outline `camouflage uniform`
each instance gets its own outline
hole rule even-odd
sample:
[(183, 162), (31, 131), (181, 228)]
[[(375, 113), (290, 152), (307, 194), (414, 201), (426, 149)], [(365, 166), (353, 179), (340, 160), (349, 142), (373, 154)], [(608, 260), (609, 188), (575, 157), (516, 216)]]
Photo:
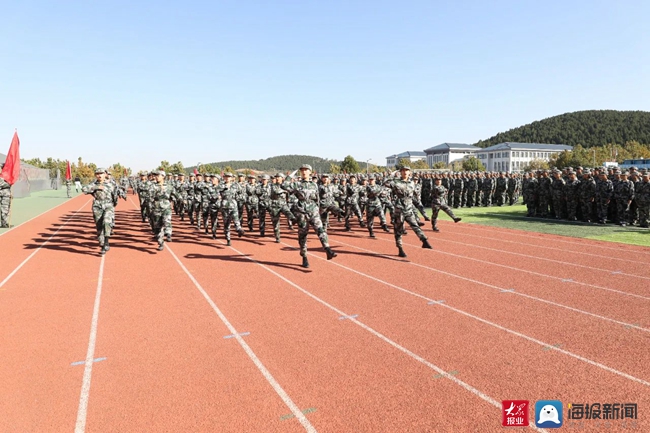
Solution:
[[(393, 221), (395, 241), (399, 252), (399, 257), (406, 257), (402, 247), (402, 237), (405, 232), (405, 228), (404, 223), (407, 222), (423, 244), (423, 248), (431, 249), (426, 236), (421, 229), (415, 217), (413, 203), (413, 199), (415, 186), (412, 180), (399, 178), (390, 182), (390, 186), (393, 195), (395, 208)], [(410, 167), (402, 167), (400, 172), (410, 171)]]
[(266, 220), (267, 211), (269, 211), (271, 206), (270, 191), (270, 186), (267, 181), (271, 178), (267, 175), (263, 175), (261, 183), (256, 186), (255, 193), (258, 198), (258, 208), (259, 226), (260, 234), (263, 238), (265, 236)]
[(8, 220), (10, 211), (11, 199), (11, 186), (4, 178), (0, 177), (0, 228), (8, 228), (9, 226)]
[(578, 204), (580, 200), (580, 181), (576, 179), (575, 174), (576, 173), (570, 172), (569, 178), (565, 183), (563, 193), (566, 201), (567, 213), (568, 220), (573, 221), (577, 221), (577, 214)]
[(523, 184), (523, 190), (522, 192), (524, 201), (527, 207), (527, 217), (535, 217), (537, 214), (537, 201), (539, 185), (538, 180), (531, 172), (528, 178)]
[(217, 195), (214, 201), (219, 201), (221, 210), (225, 237), (229, 247), (231, 244), (231, 238), (230, 229), (231, 223), (235, 228), (240, 238), (244, 233), (240, 223), (240, 219), (238, 213), (238, 208), (237, 195), (241, 193), (241, 186), (229, 182), (233, 176), (231, 173), (224, 173), (224, 183), (218, 186), (213, 190), (213, 194)]
[(583, 174), (583, 178), (579, 186), (579, 196), (582, 219), (585, 222), (590, 222), (593, 217), (593, 206), (596, 195), (596, 182), (591, 176), (589, 171), (585, 171)]
[(505, 176), (505, 172), (501, 172), (495, 183), (495, 196), (496, 200), (495, 204), (498, 206), (503, 206), (505, 200), (508, 182)]
[(457, 173), (455, 178), (453, 182), (453, 204), (452, 202), (454, 208), (459, 208), (461, 205), (464, 183), (462, 177)]
[(245, 206), (247, 215), (247, 222), (248, 230), (251, 231), (253, 230), (253, 220), (258, 217), (258, 207), (259, 201), (257, 196), (255, 192), (257, 187), (255, 183), (256, 180), (254, 175), (249, 175), (248, 177), (249, 181), (246, 185), (246, 202)]
[[(361, 211), (359, 207), (359, 193), (362, 189), (361, 185), (357, 184), (355, 176), (351, 176), (350, 183), (346, 186), (345, 225), (346, 230), (351, 230), (350, 223), (350, 218), (353, 214), (357, 216), (359, 223), (362, 228), (366, 226), (363, 221)], [(352, 182), (352, 179), (355, 179), (355, 182)]]
[(329, 183), (329, 175), (326, 174), (322, 176), (323, 181), (319, 186), (319, 213), (325, 230), (329, 230), (329, 214), (331, 213), (338, 217), (343, 216), (343, 210), (338, 205), (336, 200), (340, 194), (340, 190), (338, 186)]
[(481, 184), (482, 202), (483, 207), (490, 207), (492, 202), (492, 191), (494, 188), (494, 180), (490, 174), (486, 174), (486, 175)]
[(561, 219), (563, 215), (564, 193), (565, 181), (560, 177), (561, 171), (554, 171), (554, 177), (551, 183), (551, 188), (552, 206), (551, 213), (554, 214), (555, 219)]
[(209, 215), (209, 220), (210, 230), (213, 239), (216, 239), (216, 231), (219, 227), (219, 213), (221, 209), (221, 200), (219, 195), (217, 192), (220, 187), (219, 180), (220, 179), (217, 175), (212, 178), (212, 183), (208, 189)]
[(436, 182), (433, 187), (431, 191), (432, 215), (431, 219), (433, 231), (438, 232), (439, 230), (437, 223), (438, 216), (441, 209), (450, 216), (456, 223), (462, 220), (456, 216), (447, 204), (445, 199), (447, 195), (446, 188), (440, 184)]
[(280, 218), (281, 214), (285, 215), (289, 221), (289, 226), (292, 230), (292, 223), (297, 219), (289, 209), (287, 202), (287, 193), (282, 186), (284, 182), (284, 175), (281, 173), (277, 173), (274, 182), (270, 186), (270, 210), (271, 220), (274, 232), (276, 243), (280, 243)]
[[(103, 254), (109, 250), (109, 241), (114, 219), (114, 207), (113, 203), (114, 187), (111, 182), (97, 180), (96, 181), (82, 188), (83, 194), (91, 194), (94, 198), (92, 208), (93, 216), (96, 228), (97, 236)], [(97, 169), (96, 174), (107, 172), (102, 169)]]
[(638, 218), (639, 226), (645, 228), (649, 228), (650, 218), (650, 183), (648, 175), (643, 175), (638, 191), (636, 193), (636, 199), (638, 206)]
[[(298, 225), (298, 238), (300, 250), (300, 254), (303, 259), (302, 267), (308, 268), (309, 264), (307, 256), (307, 237), (310, 225), (314, 228), (321, 243), (326, 251), (328, 260), (336, 257), (336, 253), (333, 252), (329, 246), (327, 234), (323, 227), (319, 212), (318, 202), (319, 198), (318, 185), (311, 180), (307, 176), (292, 184), (284, 184), (282, 187), (299, 200), (295, 203), (294, 210)], [(306, 164), (300, 167), (301, 174), (310, 172), (312, 167)]]
[(383, 188), (381, 185), (377, 185), (374, 176), (370, 178), (370, 184), (366, 186), (366, 195), (368, 198), (368, 203), (366, 211), (366, 223), (370, 237), (375, 237), (374, 232), (374, 221), (375, 217), (379, 217), (381, 227), (385, 232), (389, 232), (386, 221), (384, 209), (382, 205), (381, 196)]
[(546, 169), (538, 180), (538, 213), (540, 217), (544, 218), (548, 217), (549, 209), (549, 203), (551, 199), (551, 179), (549, 179), (547, 170)]
[[(152, 214), (153, 230), (159, 246), (158, 250), (162, 250), (165, 240), (171, 243), (172, 231), (172, 209), (171, 205), (172, 201), (178, 198), (177, 194), (172, 184), (164, 182), (162, 183), (154, 183), (151, 189), (151, 194), (153, 201)], [(160, 171), (158, 176), (164, 176), (164, 172)]]
[(607, 179), (603, 172), (601, 176), (596, 183), (596, 211), (599, 223), (605, 224), (607, 219), (608, 206), (612, 197), (614, 188), (611, 180)]
[(467, 196), (466, 206), (470, 208), (479, 205), (477, 196), (478, 190), (478, 181), (475, 175), (471, 173), (467, 183), (468, 197)]
[(622, 174), (623, 178), (619, 180), (614, 190), (614, 195), (616, 199), (617, 212), (616, 215), (615, 223), (619, 224), (622, 226), (626, 226), (629, 218), (628, 212), (633, 199), (634, 199), (635, 190), (633, 182), (627, 179), (628, 172)]

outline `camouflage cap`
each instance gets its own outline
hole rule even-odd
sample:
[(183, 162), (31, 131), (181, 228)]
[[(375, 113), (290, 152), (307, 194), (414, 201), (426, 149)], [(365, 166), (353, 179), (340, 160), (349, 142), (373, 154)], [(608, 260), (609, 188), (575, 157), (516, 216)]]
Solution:
[(399, 168), (400, 171), (409, 171), (412, 169), (408, 166), (404, 165)]
[(330, 175), (326, 173), (322, 173), (324, 174), (321, 174), (321, 178), (330, 178)]
[(260, 178), (264, 180), (269, 180), (270, 178), (271, 177), (267, 174), (265, 174)]
[(194, 177), (195, 179), (196, 175), (193, 173), (192, 172), (189, 176), (190, 178)]
[(274, 176), (277, 178), (283, 178), (286, 176), (283, 173), (279, 172)]
[(619, 175), (624, 176), (629, 176), (630, 173), (628, 171), (624, 171), (619, 173), (621, 174)]
[(178, 177), (182, 176), (184, 176), (187, 175), (183, 172), (180, 172), (180, 173), (175, 174), (175, 176), (180, 176)]
[(166, 174), (164, 170), (159, 170), (158, 173), (158, 175), (166, 176)]
[(303, 164), (299, 169), (301, 170), (306, 169), (312, 171), (312, 169), (311, 165), (307, 164)]
[(255, 175), (251, 173), (251, 174), (248, 175), (247, 178), (252, 179), (250, 178), (255, 179)]
[(107, 173), (107, 170), (104, 168), (96, 168), (95, 173), (95, 174), (102, 173)]
[(234, 175), (230, 172), (225, 172), (223, 175), (224, 179), (226, 177), (233, 177)]
[(246, 176), (245, 173), (241, 172), (239, 173), (237, 173), (237, 177), (244, 177)]

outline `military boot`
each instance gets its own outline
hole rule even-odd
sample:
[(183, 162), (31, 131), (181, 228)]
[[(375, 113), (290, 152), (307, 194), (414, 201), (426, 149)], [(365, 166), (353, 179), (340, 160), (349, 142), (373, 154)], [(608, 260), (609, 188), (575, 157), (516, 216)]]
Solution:
[(398, 247), (398, 256), (404, 258), (408, 257), (407, 256), (402, 247)]
[(302, 267), (305, 268), (309, 268), (309, 262), (307, 257), (305, 255), (302, 260)]
[(383, 230), (387, 233), (390, 233), (390, 231), (386, 224), (382, 224), (381, 226)]
[(426, 239), (422, 241), (422, 248), (425, 249), (432, 249), (432, 247), (429, 243), (427, 239)]
[(330, 247), (326, 247), (325, 249), (327, 256), (327, 260), (330, 260), (336, 257), (337, 255)]

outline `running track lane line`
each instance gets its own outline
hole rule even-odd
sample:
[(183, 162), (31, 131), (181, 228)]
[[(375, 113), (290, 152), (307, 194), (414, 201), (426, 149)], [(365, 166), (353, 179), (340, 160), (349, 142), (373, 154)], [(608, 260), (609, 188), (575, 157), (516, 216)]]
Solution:
[[(571, 283), (601, 290), (609, 291), (611, 292), (646, 300), (650, 300), (650, 297), (605, 287), (591, 284), (574, 280), (570, 281), (564, 281), (567, 279), (524, 269), (496, 263), (448, 252), (437, 250), (432, 251), (460, 258), (479, 262), (504, 268), (527, 273), (534, 275), (557, 280), (567, 283)], [(387, 242), (394, 242), (393, 240), (385, 239), (381, 237), (375, 238)], [(419, 246), (406, 242), (404, 245), (416, 248)], [(342, 244), (351, 246), (354, 248), (358, 248), (340, 241), (336, 241)]]
[(642, 276), (634, 274), (595, 267), (574, 263), (561, 261), (542, 257), (537, 257), (532, 255), (514, 252), (512, 251), (506, 251), (478, 245), (444, 239), (436, 239), (437, 241), (446, 242), (467, 246), (471, 246), (475, 248), (485, 249), (487, 250), (529, 258), (556, 263), (567, 266), (572, 266), (584, 268), (596, 271), (604, 272), (610, 275), (615, 272), (620, 275), (648, 280), (650, 280), (650, 277)]
[[(623, 377), (630, 380), (650, 387), (650, 383), (644, 380), (620, 371), (597, 362), (557, 347), (539, 340), (489, 321), (462, 310), (449, 306), (447, 302), (442, 303), (422, 295), (372, 276), (332, 261), (329, 263), (343, 268), (352, 272), (416, 297), (423, 299), (449, 309), (456, 312), (519, 337), (535, 343), (549, 349), (554, 350), (607, 371)], [(315, 258), (326, 260), (312, 253), (307, 253)], [(297, 249), (285, 243), (282, 243), (292, 248)], [(390, 257), (381, 254), (377, 256)]]
[[(619, 324), (629, 328), (631, 328), (650, 333), (650, 329), (629, 323), (607, 317), (573, 307), (530, 295), (517, 291), (513, 291), (512, 294), (515, 295), (520, 296), (572, 311), (597, 318), (603, 320)], [(508, 289), (483, 282), (459, 275), (437, 269), (417, 263), (407, 261), (409, 264), (456, 278), (501, 291), (510, 289)], [(381, 256), (390, 258), (390, 256), (379, 254), (373, 251), (339, 241), (335, 240), (339, 244), (344, 245)], [(414, 246), (410, 244), (404, 244), (407, 245)]]
[(69, 202), (69, 200), (67, 200), (55, 206), (23, 222), (10, 228), (6, 231), (2, 233), (0, 233), (0, 237), (11, 231), (35, 219)]
[[(385, 336), (352, 316), (342, 311), (309, 292), (290, 280), (245, 254), (231, 246), (230, 248), (238, 254), (253, 262), (311, 298), (329, 309), (337, 313), (338, 317), (344, 316), (349, 320), (410, 357), (432, 369), (442, 376), (448, 379), (485, 401), (501, 410), (501, 403), (477, 389), (448, 373), (437, 366)], [(539, 432), (546, 432), (546, 430), (538, 428), (530, 424), (531, 428)], [(282, 244), (289, 246), (287, 243), (282, 242)], [(312, 253), (308, 254), (317, 257)]]
[(60, 227), (41, 245), (33, 252), (22, 262), (0, 283), (0, 288), (2, 288), (7, 282), (10, 279), (44, 246), (69, 222), (74, 216), (90, 202), (88, 199), (78, 210), (74, 212), (74, 214), (70, 216), (66, 222)]
[[(650, 254), (650, 252), (641, 251), (637, 248), (644, 248), (643, 246), (639, 245), (617, 243), (623, 247), (633, 247), (625, 251), (621, 251), (621, 248), (619, 248), (598, 244), (603, 242), (611, 244), (616, 242), (602, 241), (594, 239), (584, 238), (578, 238), (587, 241), (583, 243), (563, 239), (552, 239), (558, 242), (562, 242), (583, 247), (587, 246), (588, 247), (592, 246), (598, 248), (603, 248), (619, 252), (625, 252), (645, 254)], [(475, 223), (468, 223), (470, 222), (464, 224), (475, 230), (482, 230), (486, 227), (490, 227), (493, 231), (510, 235), (530, 238), (534, 234), (540, 234), (559, 237), (567, 237), (560, 235), (554, 235), (545, 233), (530, 231), (528, 235), (520, 233), (513, 233), (514, 230), (519, 231), (524, 231), (515, 229), (503, 230), (498, 227), (482, 225)], [(638, 249), (633, 249), (635, 247)]]
[[(480, 238), (487, 240), (493, 240), (501, 242), (511, 243), (528, 247), (532, 247), (539, 248), (548, 249), (565, 253), (568, 251), (566, 249), (556, 248), (543, 245), (532, 244), (528, 244), (521, 242), (514, 241), (497, 238), (489, 237), (481, 235)], [(629, 260), (617, 257), (607, 257), (608, 260), (613, 260), (627, 262), (625, 263), (647, 264), (647, 262)], [(582, 251), (577, 251), (571, 250), (570, 253), (588, 256), (597, 257), (603, 259), (603, 255), (596, 254), (586, 253)], [(459, 235), (473, 237), (477, 237), (475, 235), (454, 231), (448, 233), (455, 235)], [(632, 251), (627, 251), (624, 253), (635, 253)], [(474, 226), (470, 228), (475, 229)], [(621, 251), (617, 251), (620, 253)]]
[(312, 433), (316, 433), (317, 431), (302, 412), (267, 369), (244, 340), (234, 327), (228, 320), (194, 277), (183, 264), (172, 250), (168, 246), (166, 248), (202, 295), (228, 329), (258, 369), (280, 397), (293, 414), (301, 423), (307, 432)]
[(88, 348), (86, 358), (79, 403), (76, 423), (75, 428), (75, 433), (84, 433), (86, 424), (87, 413), (91, 380), (92, 368), (94, 361), (94, 357), (96, 341), (101, 293), (102, 289), (105, 259), (105, 255), (101, 257), (98, 280), (91, 324)]

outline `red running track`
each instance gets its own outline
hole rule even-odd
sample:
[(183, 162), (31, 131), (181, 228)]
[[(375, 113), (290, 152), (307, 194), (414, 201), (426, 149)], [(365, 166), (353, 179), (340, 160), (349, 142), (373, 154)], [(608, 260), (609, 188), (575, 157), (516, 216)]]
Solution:
[[(216, 241), (174, 217), (174, 241), (161, 253), (131, 199), (118, 205), (116, 230), (110, 253), (100, 259), (87, 198), (79, 197), (0, 237), (0, 308), (4, 353), (0, 374), (0, 431), (133, 431), (176, 431), (479, 432), (502, 431), (500, 403), (504, 399), (558, 399), (567, 403), (638, 403), (637, 431), (650, 431), (647, 411), (650, 401), (650, 341), (648, 267), (640, 265), (650, 250), (616, 245), (482, 227), (459, 224), (441, 224), (442, 233), (427, 231), (435, 250), (422, 250), (413, 233), (404, 238), (408, 259), (399, 259), (390, 233), (373, 240), (360, 228), (344, 233), (336, 222), (330, 232), (331, 244), (340, 256), (329, 262), (313, 234), (309, 240), (311, 269), (301, 269), (295, 232), (285, 232), (281, 245), (251, 232), (226, 247), (221, 236)], [(615, 248), (631, 260), (610, 261), (597, 255)], [(608, 431), (628, 431), (620, 420), (613, 420)], [(584, 420), (586, 430), (598, 427)]]

